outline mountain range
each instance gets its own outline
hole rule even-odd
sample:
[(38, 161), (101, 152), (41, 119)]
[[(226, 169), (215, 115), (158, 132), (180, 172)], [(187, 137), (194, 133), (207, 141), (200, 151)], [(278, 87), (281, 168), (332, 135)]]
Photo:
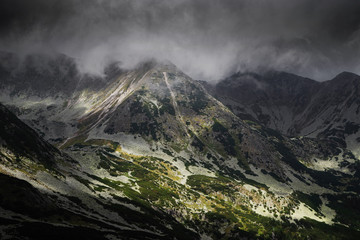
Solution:
[(170, 62), (145, 61), (132, 69), (122, 69), (117, 62), (105, 68), (104, 76), (94, 76), (78, 72), (75, 60), (64, 55), (51, 56), (35, 54), (21, 58), (11, 53), (1, 52), (0, 57), (0, 135), (0, 180), (3, 186), (0, 191), (0, 238), (31, 239), (60, 239), (78, 237), (90, 239), (360, 239), (360, 161), (360, 96), (359, 92), (360, 76), (345, 71), (329, 81), (319, 82), (288, 73), (272, 71), (261, 73), (236, 73), (214, 84), (192, 79)]

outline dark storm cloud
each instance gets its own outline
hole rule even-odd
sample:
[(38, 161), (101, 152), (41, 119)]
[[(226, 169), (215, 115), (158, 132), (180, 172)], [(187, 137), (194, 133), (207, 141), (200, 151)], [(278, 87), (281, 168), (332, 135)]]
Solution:
[(329, 78), (344, 70), (360, 73), (360, 1), (354, 0), (237, 0), (178, 0), (174, 1), (146, 0), (72, 0), (1, 0), (0, 5), (0, 50), (10, 50), (24, 54), (32, 52), (61, 52), (76, 58), (82, 71), (97, 73), (101, 73), (106, 64), (113, 61), (121, 61), (124, 67), (131, 67), (141, 61), (151, 58), (162, 60), (169, 60), (195, 78), (217, 79), (234, 71), (273, 69), (288, 71), (322, 80)]

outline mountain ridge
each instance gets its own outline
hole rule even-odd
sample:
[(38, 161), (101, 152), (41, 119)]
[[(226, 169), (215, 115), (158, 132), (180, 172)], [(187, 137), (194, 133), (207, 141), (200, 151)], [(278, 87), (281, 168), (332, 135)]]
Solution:
[[(248, 84), (243, 84), (241, 88), (235, 85), (229, 84), (229, 81), (236, 81), (236, 76), (241, 76), (239, 74), (219, 82), (215, 87), (207, 86), (223, 103), (233, 109), (237, 114), (259, 122), (264, 125), (278, 130), (284, 134), (291, 136), (308, 135), (312, 137), (316, 137), (315, 133), (318, 134), (326, 129), (329, 124), (325, 121), (317, 124), (311, 121), (315, 119), (328, 119), (335, 118), (336, 113), (333, 113), (334, 116), (328, 115), (320, 117), (322, 110), (327, 110), (335, 107), (334, 111), (338, 111), (335, 106), (343, 106), (347, 108), (356, 107), (355, 111), (358, 113), (359, 111), (356, 89), (358, 89), (360, 77), (352, 73), (344, 72), (339, 74), (331, 80), (323, 82), (318, 82), (293, 75), (289, 75), (290, 79), (284, 78), (286, 86), (283, 90), (276, 85), (274, 91), (272, 85), (267, 85), (268, 89), (257, 89), (254, 93), (253, 87)], [(266, 73), (263, 77), (259, 75), (255, 75), (260, 81), (275, 82), (277, 74), (283, 75), (285, 74), (280, 72), (268, 79)], [(246, 92), (240, 98), (232, 97), (231, 91), (235, 91)], [(296, 77), (297, 85), (292, 84), (292, 77)], [(351, 121), (356, 122), (358, 121), (352, 117)], [(346, 111), (346, 108), (340, 111)], [(228, 82), (228, 86), (224, 83)], [(350, 120), (346, 118), (344, 121)], [(354, 103), (354, 106), (349, 106)]]

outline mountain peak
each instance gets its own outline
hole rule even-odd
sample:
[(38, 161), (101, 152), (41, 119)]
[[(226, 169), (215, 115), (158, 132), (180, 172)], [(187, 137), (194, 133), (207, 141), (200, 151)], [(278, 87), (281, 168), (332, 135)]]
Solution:
[(135, 69), (140, 69), (138, 68), (146, 67), (155, 69), (160, 70), (167, 68), (172, 69), (177, 69), (177, 68), (171, 61), (167, 60), (158, 60), (154, 58), (150, 58), (150, 59), (145, 60), (139, 63), (135, 66)]
[(343, 80), (347, 80), (360, 79), (360, 76), (356, 74), (351, 72), (344, 71), (342, 72), (335, 76), (336, 77), (331, 80), (339, 80), (339, 79)]

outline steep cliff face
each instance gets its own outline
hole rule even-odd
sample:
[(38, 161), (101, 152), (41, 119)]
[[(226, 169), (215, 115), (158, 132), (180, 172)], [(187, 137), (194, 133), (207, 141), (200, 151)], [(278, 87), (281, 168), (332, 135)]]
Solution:
[(346, 72), (341, 73), (332, 80), (321, 83), (294, 75), (281, 72), (275, 72), (262, 75), (250, 73), (240, 74), (236, 74), (218, 83), (216, 86), (206, 85), (207, 87), (216, 97), (220, 101), (231, 108), (235, 114), (241, 117), (256, 121), (270, 128), (275, 129), (288, 136), (306, 136), (314, 138), (330, 138), (338, 142), (344, 147), (348, 147), (357, 157), (359, 153), (356, 139), (360, 137), (358, 132), (360, 124), (358, 115), (360, 107), (359, 91), (360, 77), (354, 74)]
[(292, 127), (292, 122), (298, 114), (302, 113), (310, 102), (313, 94), (319, 89), (319, 83), (309, 79), (283, 72), (270, 72), (262, 75), (251, 73), (239, 73), (231, 76), (220, 82), (215, 86), (208, 86), (216, 97), (222, 102), (228, 106), (239, 116), (258, 121), (266, 126), (280, 131), (286, 135)]

